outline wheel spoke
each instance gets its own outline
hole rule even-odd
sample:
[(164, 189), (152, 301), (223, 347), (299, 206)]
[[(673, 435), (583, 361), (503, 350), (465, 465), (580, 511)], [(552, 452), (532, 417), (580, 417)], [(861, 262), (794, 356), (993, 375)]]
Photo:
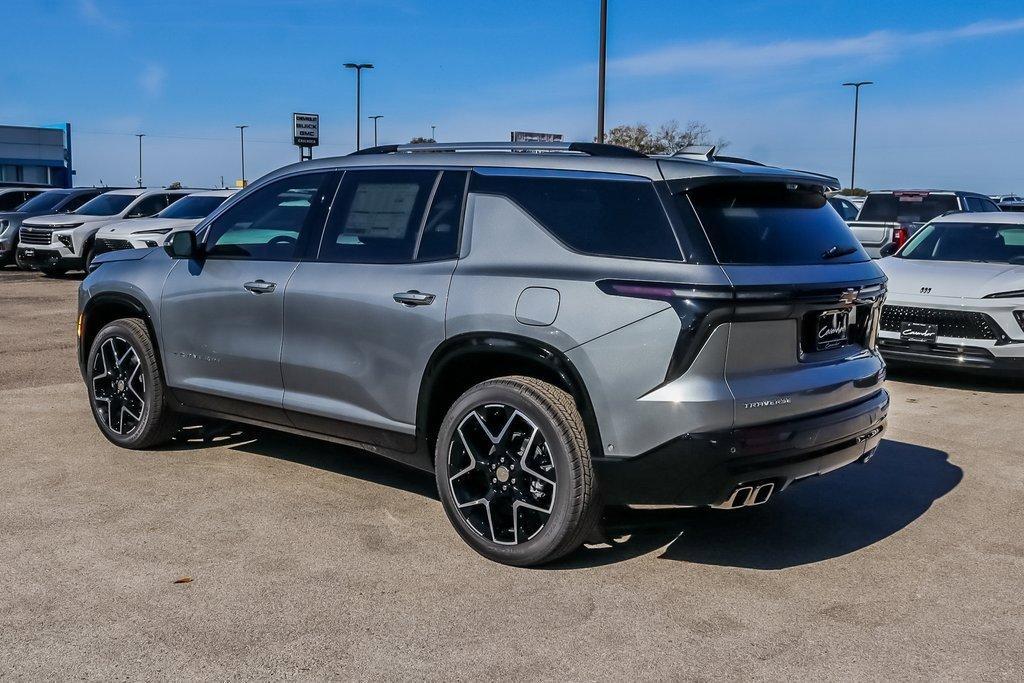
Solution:
[(549, 519), (554, 505), (557, 474), (548, 452), (542, 450), (546, 445), (543, 434), (531, 419), (514, 407), (498, 404), (486, 404), (469, 411), (463, 418), (452, 437), (449, 449), (449, 486), (458, 511), (466, 522), (482, 537), (496, 544), (517, 545), (534, 537), (542, 530)]
[(121, 435), (130, 433), (141, 424), (145, 410), (145, 378), (140, 357), (131, 342), (121, 337), (112, 336), (104, 340), (99, 349), (92, 367), (92, 393), (98, 416), (111, 432)]

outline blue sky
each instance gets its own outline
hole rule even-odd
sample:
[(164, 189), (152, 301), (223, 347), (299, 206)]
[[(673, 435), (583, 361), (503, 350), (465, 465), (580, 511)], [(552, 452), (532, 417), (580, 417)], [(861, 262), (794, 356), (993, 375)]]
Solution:
[[(340, 68), (345, 61), (370, 61), (378, 68), (364, 74), (363, 115), (381, 114), (381, 142), (403, 142), (436, 126), (439, 140), (507, 139), (510, 129), (557, 131), (577, 140), (594, 137), (598, 0), (531, 2), (376, 0), (257, 0), (209, 2), (130, 0), (12, 0), (0, 3), (5, 48), (0, 67), (0, 123), (28, 125), (73, 122), (78, 184), (131, 183), (136, 173), (136, 132), (147, 133), (145, 181), (155, 185), (177, 180), (205, 187), (239, 177), (236, 123), (247, 123), (247, 175), (252, 178), (298, 158), (290, 142), (290, 112), (308, 111), (322, 114), (320, 156), (350, 152), (354, 145), (354, 75)], [(729, 153), (849, 178), (852, 92), (839, 86), (845, 80), (875, 80), (862, 94), (858, 184), (864, 186), (940, 186), (991, 192), (1024, 191), (1024, 6), (1018, 1), (799, 2), (784, 0), (609, 0), (608, 124), (700, 120), (732, 142)], [(372, 143), (372, 125), (364, 119), (364, 145)]]

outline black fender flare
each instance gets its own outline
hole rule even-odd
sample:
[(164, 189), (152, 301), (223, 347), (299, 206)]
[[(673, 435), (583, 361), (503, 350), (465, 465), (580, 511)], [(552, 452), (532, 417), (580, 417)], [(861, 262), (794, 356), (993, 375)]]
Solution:
[(483, 356), (492, 355), (510, 357), (539, 366), (556, 376), (563, 385), (568, 388), (575, 399), (582, 415), (592, 453), (600, 455), (602, 451), (600, 432), (588, 390), (579, 372), (565, 354), (549, 344), (532, 338), (508, 333), (492, 332), (474, 332), (454, 336), (446, 340), (435, 349), (426, 365), (418, 394), (416, 424), (418, 438), (421, 447), (429, 454), (429, 436), (430, 402), (438, 383), (445, 375), (446, 370), (469, 355)]

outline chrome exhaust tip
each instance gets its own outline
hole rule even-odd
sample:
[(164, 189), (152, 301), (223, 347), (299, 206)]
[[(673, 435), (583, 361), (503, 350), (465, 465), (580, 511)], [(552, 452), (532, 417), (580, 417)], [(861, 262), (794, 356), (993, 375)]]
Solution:
[(766, 482), (761, 484), (745, 485), (738, 486), (728, 498), (721, 503), (710, 506), (719, 509), (735, 509), (763, 504), (767, 502), (773, 494), (775, 485), (774, 482)]

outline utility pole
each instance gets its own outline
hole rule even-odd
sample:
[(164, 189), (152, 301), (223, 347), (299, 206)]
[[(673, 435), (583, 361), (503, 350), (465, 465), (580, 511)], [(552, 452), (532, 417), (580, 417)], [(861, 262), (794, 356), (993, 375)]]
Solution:
[(361, 71), (364, 69), (372, 69), (375, 65), (368, 63), (346, 63), (343, 67), (356, 70), (356, 152), (361, 148), (361, 130), (360, 126), (361, 120)]
[(857, 147), (858, 118), (859, 114), (859, 91), (862, 86), (874, 84), (870, 81), (863, 81), (859, 82), (847, 82), (843, 84), (844, 87), (851, 86), (855, 88), (855, 104), (854, 113), (853, 136), (852, 158), (851, 165), (851, 178), (850, 189), (856, 188), (855, 181), (856, 153)]
[(244, 144), (244, 129), (250, 126), (246, 125), (237, 125), (235, 126), (240, 132), (241, 158), (241, 182), (243, 189), (246, 185), (245, 165)]
[(145, 134), (135, 134), (138, 139), (138, 172), (137, 183), (139, 188), (143, 187), (143, 157), (142, 140)]
[(597, 130), (597, 143), (605, 143), (605, 108), (607, 33), (607, 0), (601, 0), (600, 17), (599, 60)]
[(374, 146), (376, 147), (378, 144), (378, 120), (384, 116), (382, 115), (375, 115), (367, 117), (373, 120), (374, 124)]

